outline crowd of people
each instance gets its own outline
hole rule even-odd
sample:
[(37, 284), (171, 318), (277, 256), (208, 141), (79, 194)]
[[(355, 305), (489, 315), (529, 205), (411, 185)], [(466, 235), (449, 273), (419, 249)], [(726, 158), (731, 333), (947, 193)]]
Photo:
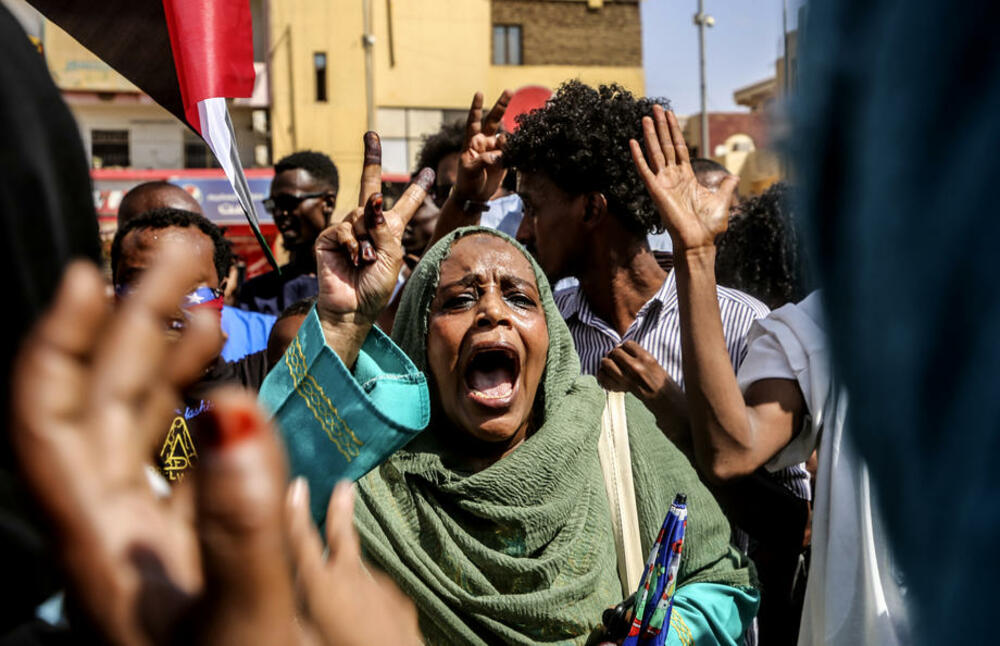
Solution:
[[(298, 151), (278, 161), (265, 205), (281, 234), (290, 262), (241, 284), (228, 240), (187, 192), (165, 181), (140, 184), (123, 197), (110, 256), (111, 290), (97, 267), (96, 227), (85, 223), (86, 166), (69, 115), (40, 65), (6, 39), (0, 40), (22, 92), (1, 115), (42, 142), (4, 144), (33, 152), (0, 198), (8, 209), (26, 188), (43, 186), (61, 197), (40, 209), (51, 226), (42, 234), (10, 224), (22, 275), (33, 251), (55, 245), (60, 266), (24, 279), (24, 321), (7, 356), (9, 427), (3, 455), (5, 558), (23, 586), (0, 630), (0, 643), (227, 644), (622, 644), (607, 610), (629, 613), (634, 583), (622, 542), (635, 539), (644, 562), (673, 500), (686, 496), (688, 516), (666, 637), (667, 644), (908, 644), (914, 640), (909, 593), (881, 520), (881, 505), (864, 459), (849, 439), (848, 392), (835, 373), (817, 278), (793, 208), (792, 187), (778, 183), (757, 197), (737, 194), (739, 179), (712, 160), (692, 158), (667, 100), (569, 80), (540, 108), (520, 116), (512, 133), (500, 126), (511, 95), (504, 91), (488, 111), (477, 92), (464, 123), (447, 124), (425, 141), (410, 186), (391, 205), (382, 192), (381, 144), (374, 131), (362, 135), (364, 166), (356, 207), (338, 221), (339, 176), (334, 160), (320, 151)], [(611, 418), (625, 421), (616, 451), (627, 461), (633, 537), (624, 529), (602, 445), (613, 431)], [(4, 33), (18, 30), (0, 9)]]

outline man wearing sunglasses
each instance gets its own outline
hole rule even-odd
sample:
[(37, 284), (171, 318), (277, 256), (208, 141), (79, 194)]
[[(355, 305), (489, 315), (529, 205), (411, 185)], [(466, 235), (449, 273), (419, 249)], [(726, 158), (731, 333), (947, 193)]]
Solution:
[(327, 227), (334, 212), (339, 185), (338, 171), (332, 160), (324, 154), (312, 151), (302, 151), (286, 156), (275, 164), (275, 174), (270, 193), (264, 204), (282, 235), (284, 245), (290, 256), (289, 263), (281, 267), (281, 273), (273, 271), (250, 280), (243, 285), (237, 297), (240, 307), (247, 310), (277, 315), (290, 305), (305, 298), (316, 296), (318, 289), (316, 279), (316, 264), (313, 248), (319, 234)]

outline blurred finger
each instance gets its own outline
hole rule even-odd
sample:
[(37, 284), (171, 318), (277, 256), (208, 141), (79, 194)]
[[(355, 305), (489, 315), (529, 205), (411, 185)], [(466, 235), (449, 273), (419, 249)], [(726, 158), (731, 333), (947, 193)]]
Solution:
[(104, 282), (95, 266), (88, 261), (77, 261), (68, 266), (49, 309), (41, 318), (22, 344), (10, 382), (12, 389), (12, 405), (15, 411), (23, 411), (28, 418), (60, 418), (75, 411), (86, 401), (88, 386), (85, 369), (86, 363), (97, 344), (111, 311), (103, 296)]
[(483, 121), (481, 132), (487, 135), (494, 135), (499, 129), (502, 119), (511, 99), (511, 93), (505, 88)]
[(676, 161), (675, 151), (670, 132), (663, 108), (659, 105), (655, 105), (653, 109), (655, 128), (660, 148), (663, 152), (667, 164), (674, 164)]
[[(435, 172), (429, 168), (424, 168), (418, 174), (414, 181), (396, 202), (392, 211), (399, 216), (404, 229), (410, 220), (420, 207), (435, 182)], [(376, 243), (381, 247), (381, 243), (376, 239)], [(401, 227), (400, 236), (402, 231)]]
[(354, 484), (349, 481), (341, 481), (336, 485), (329, 501), (326, 518), (326, 537), (330, 561), (340, 558), (360, 559), (360, 543), (353, 526), (354, 510)]
[(665, 168), (666, 164), (665, 157), (655, 130), (653, 120), (648, 117), (642, 117), (642, 126), (647, 156), (654, 174)]
[(323, 557), (323, 543), (310, 515), (310, 500), (308, 483), (304, 478), (298, 477), (289, 485), (285, 505), (285, 519), (291, 553), (293, 569), (297, 583), (302, 589), (303, 596), (308, 599), (322, 592), (321, 585), (325, 564)]
[(61, 352), (76, 357), (86, 357), (94, 348), (98, 337), (110, 312), (104, 293), (105, 283), (96, 267), (90, 261), (75, 261), (67, 267), (48, 312), (39, 320), (33, 339)]
[(358, 205), (364, 206), (372, 194), (381, 191), (382, 180), (381, 175), (381, 147), (379, 135), (373, 131), (369, 131), (363, 136), (364, 146), (364, 160)]
[(205, 614), (209, 619), (200, 634), (202, 642), (211, 644), (288, 643), (294, 612), (292, 585), (287, 563), (283, 517), (286, 469), (283, 454), (276, 436), (250, 394), (236, 389), (226, 389), (213, 394), (214, 405), (204, 431), (205, 446), (199, 468), (195, 471), (198, 530), (207, 590)]
[(676, 154), (677, 163), (682, 164), (686, 164), (690, 162), (689, 152), (680, 127), (673, 111), (667, 111), (666, 117), (669, 125), (670, 135)]
[(151, 267), (143, 274), (138, 286), (120, 305), (94, 355), (94, 375), (91, 385), (91, 393), (101, 401), (115, 401), (128, 405), (138, 400), (155, 380), (162, 379), (163, 361), (169, 343), (166, 332), (168, 320), (179, 315), (181, 301), (198, 279), (196, 263), (190, 263), (187, 251), (182, 245), (166, 240), (158, 249), (159, 256)]
[(166, 359), (163, 373), (168, 383), (178, 389), (183, 389), (200, 378), (211, 361), (220, 354), (224, 342), (220, 325), (220, 316), (217, 312), (196, 309), (188, 313), (187, 324), (181, 337), (173, 347)]
[(481, 92), (476, 92), (474, 96), (468, 113), (465, 134), (465, 142), (467, 147), (472, 138), (481, 131), (482, 127), (481, 123), (482, 119), (483, 95)]

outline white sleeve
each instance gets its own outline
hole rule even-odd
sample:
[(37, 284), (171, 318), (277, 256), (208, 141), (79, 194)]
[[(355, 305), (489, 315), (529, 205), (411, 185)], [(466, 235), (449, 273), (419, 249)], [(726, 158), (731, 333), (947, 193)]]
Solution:
[(748, 335), (748, 353), (736, 377), (744, 394), (751, 384), (761, 380), (777, 378), (795, 380), (801, 389), (808, 413), (802, 428), (791, 441), (764, 466), (771, 472), (806, 461), (817, 446), (823, 419), (823, 412), (830, 387), (830, 377), (825, 336), (819, 322), (821, 318), (818, 295), (814, 293), (800, 304), (783, 306), (755, 323)]

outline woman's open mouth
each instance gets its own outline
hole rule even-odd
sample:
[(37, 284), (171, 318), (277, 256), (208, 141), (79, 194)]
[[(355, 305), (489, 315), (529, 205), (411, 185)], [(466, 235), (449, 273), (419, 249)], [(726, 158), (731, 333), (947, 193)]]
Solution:
[(470, 398), (477, 403), (492, 408), (504, 408), (510, 405), (517, 390), (517, 381), (520, 371), (520, 358), (511, 346), (499, 345), (484, 345), (474, 349), (465, 369), (464, 380)]

